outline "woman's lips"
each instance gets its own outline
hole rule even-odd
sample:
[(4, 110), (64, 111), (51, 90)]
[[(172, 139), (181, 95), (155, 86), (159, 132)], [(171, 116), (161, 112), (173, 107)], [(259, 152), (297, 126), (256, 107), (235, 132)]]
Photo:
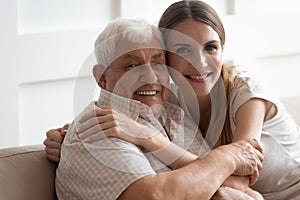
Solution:
[(193, 82), (203, 83), (209, 78), (212, 73), (213, 72), (209, 72), (209, 73), (200, 74), (186, 75), (185, 76), (186, 78)]

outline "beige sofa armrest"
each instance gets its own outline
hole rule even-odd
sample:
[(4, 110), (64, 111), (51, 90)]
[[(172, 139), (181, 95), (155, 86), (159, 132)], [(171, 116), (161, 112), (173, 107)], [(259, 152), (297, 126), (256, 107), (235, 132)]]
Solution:
[(33, 145), (29, 146), (15, 147), (10, 148), (0, 149), (0, 195), (1, 199), (10, 200), (15, 200), (19, 199), (26, 200), (53, 200), (57, 199), (55, 192), (55, 176), (56, 164), (52, 163), (46, 158), (43, 145)]

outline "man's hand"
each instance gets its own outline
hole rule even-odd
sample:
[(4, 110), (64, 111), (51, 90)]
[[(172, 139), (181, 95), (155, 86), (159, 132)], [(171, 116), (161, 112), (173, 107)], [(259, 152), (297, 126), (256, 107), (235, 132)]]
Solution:
[(264, 157), (262, 152), (263, 152), (262, 148), (257, 141), (258, 140), (252, 139), (248, 139), (246, 140), (242, 140), (232, 143), (228, 145), (220, 146), (221, 147), (217, 148), (226, 153), (228, 159), (233, 159), (232, 162), (236, 164), (234, 175), (241, 175), (239, 176), (249, 175), (249, 186), (253, 185), (256, 181), (259, 175), (259, 171), (262, 170), (263, 166), (262, 164)]
[(61, 147), (66, 133), (69, 126), (69, 124), (65, 124), (62, 128), (52, 129), (46, 132), (46, 138), (43, 143), (44, 143), (45, 147), (46, 155), (48, 159), (55, 162), (59, 162), (61, 153)]
[(249, 188), (247, 190), (245, 193), (235, 189), (228, 187), (220, 187), (217, 191), (212, 198), (212, 200), (263, 200), (263, 198), (261, 194)]

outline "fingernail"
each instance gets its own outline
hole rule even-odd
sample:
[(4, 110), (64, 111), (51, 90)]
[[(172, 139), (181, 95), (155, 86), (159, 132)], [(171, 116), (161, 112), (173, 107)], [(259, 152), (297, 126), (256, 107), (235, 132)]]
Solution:
[(77, 132), (79, 138), (82, 140), (84, 140), (84, 136), (83, 138), (82, 134), (78, 134)]

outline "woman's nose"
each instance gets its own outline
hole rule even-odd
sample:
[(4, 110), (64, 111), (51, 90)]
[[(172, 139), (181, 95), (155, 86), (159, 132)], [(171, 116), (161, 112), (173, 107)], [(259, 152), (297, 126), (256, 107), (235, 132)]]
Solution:
[(208, 67), (208, 61), (209, 63), (208, 59), (209, 59), (205, 53), (202, 49), (199, 49), (197, 53), (193, 58), (192, 61), (192, 65), (196, 67), (197, 69), (201, 69), (207, 67)]

